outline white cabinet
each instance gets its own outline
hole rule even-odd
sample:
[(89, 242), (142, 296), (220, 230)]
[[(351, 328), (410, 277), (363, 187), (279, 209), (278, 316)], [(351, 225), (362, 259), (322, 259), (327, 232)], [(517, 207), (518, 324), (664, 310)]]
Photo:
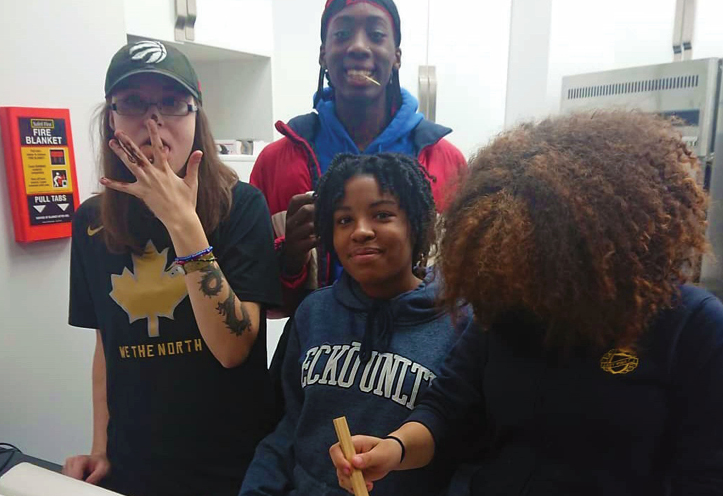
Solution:
[(175, 4), (174, 0), (124, 0), (126, 31), (127, 34), (145, 38), (150, 38), (165, 41), (174, 41), (175, 9)]
[(270, 57), (273, 49), (273, 38), (271, 0), (196, 0), (197, 18), (195, 25), (195, 43), (218, 47), (236, 51)]
[(166, 41), (190, 43), (261, 56), (270, 57), (273, 47), (271, 0), (196, 0), (196, 8), (195, 35), (193, 40), (176, 40), (175, 34), (176, 12), (176, 0), (124, 0), (126, 31), (129, 35)]

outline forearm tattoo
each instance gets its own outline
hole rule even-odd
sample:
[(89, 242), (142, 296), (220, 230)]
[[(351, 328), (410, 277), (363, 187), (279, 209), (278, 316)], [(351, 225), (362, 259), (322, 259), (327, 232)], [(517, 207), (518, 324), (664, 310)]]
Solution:
[[(236, 313), (236, 297), (230, 285), (228, 291), (228, 297), (223, 301), (218, 303), (216, 309), (220, 315), (224, 316), (224, 321), (231, 333), (239, 336), (251, 327), (251, 319), (249, 313), (241, 301), (240, 305), (241, 313), (242, 314), (240, 320)], [(224, 277), (219, 267), (215, 264), (211, 264), (199, 270), (203, 275), (200, 282), (200, 289), (203, 294), (209, 297), (213, 297), (220, 294), (224, 285)]]
[(250, 327), (251, 323), (250, 317), (242, 301), (240, 307), (242, 315), (241, 319), (237, 318), (235, 305), (236, 297), (232, 290), (230, 290), (228, 298), (222, 302), (218, 303), (217, 310), (221, 315), (225, 317), (225, 323), (232, 333), (239, 336)]
[(200, 289), (203, 294), (210, 297), (218, 295), (221, 291), (223, 287), (223, 275), (219, 267), (215, 263), (211, 263), (199, 270), (203, 275), (200, 282)]

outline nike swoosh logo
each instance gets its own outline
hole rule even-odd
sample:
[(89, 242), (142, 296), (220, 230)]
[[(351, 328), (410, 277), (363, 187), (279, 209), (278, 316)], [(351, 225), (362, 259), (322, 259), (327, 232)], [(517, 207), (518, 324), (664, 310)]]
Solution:
[(92, 230), (90, 226), (87, 227), (87, 233), (89, 237), (92, 237), (93, 236), (103, 229), (103, 227), (102, 225), (97, 228), (93, 229)]

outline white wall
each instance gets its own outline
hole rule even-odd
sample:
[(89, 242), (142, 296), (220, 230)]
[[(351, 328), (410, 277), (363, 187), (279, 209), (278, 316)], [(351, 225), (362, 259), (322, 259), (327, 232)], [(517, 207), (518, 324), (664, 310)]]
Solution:
[[(0, 180), (0, 313), (3, 317), (0, 326), (0, 441), (14, 443), (28, 454), (60, 462), (69, 454), (90, 450), (91, 426), (90, 364), (95, 338), (93, 332), (67, 326), (70, 240), (66, 240), (20, 245), (15, 243), (6, 181)], [(81, 199), (88, 198), (97, 175), (93, 172), (95, 161), (89, 134), (91, 108), (103, 101), (103, 84), (106, 67), (112, 55), (125, 41), (122, 0), (75, 0), (71, 3), (52, 0), (0, 0), (0, 65), (3, 75), (0, 81), (0, 106), (19, 106), (69, 108), (74, 138), (76, 164)], [(4, 177), (4, 160), (0, 154), (1, 171)]]
[(536, 118), (547, 113), (546, 97), (547, 91), (547, 71), (549, 63), (550, 39), (550, 28), (552, 9), (552, 2), (548, 0), (513, 0), (510, 33), (505, 116), (505, 127), (510, 127), (516, 123)]
[[(319, 68), (318, 63), (318, 56), (320, 44), (319, 25), (324, 2), (317, 0), (272, 0), (273, 35), (272, 76), (273, 100), (273, 120), (287, 121), (294, 116), (312, 111), (313, 95), (316, 89)], [(275, 137), (279, 138), (278, 132)]]

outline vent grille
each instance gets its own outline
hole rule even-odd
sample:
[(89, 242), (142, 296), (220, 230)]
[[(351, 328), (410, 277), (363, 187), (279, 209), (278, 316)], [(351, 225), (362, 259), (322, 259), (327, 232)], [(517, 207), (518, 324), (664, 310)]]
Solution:
[(698, 87), (699, 83), (699, 75), (688, 75), (682, 76), (618, 83), (572, 88), (568, 89), (567, 96), (568, 100), (609, 96), (625, 94), (692, 88)]

